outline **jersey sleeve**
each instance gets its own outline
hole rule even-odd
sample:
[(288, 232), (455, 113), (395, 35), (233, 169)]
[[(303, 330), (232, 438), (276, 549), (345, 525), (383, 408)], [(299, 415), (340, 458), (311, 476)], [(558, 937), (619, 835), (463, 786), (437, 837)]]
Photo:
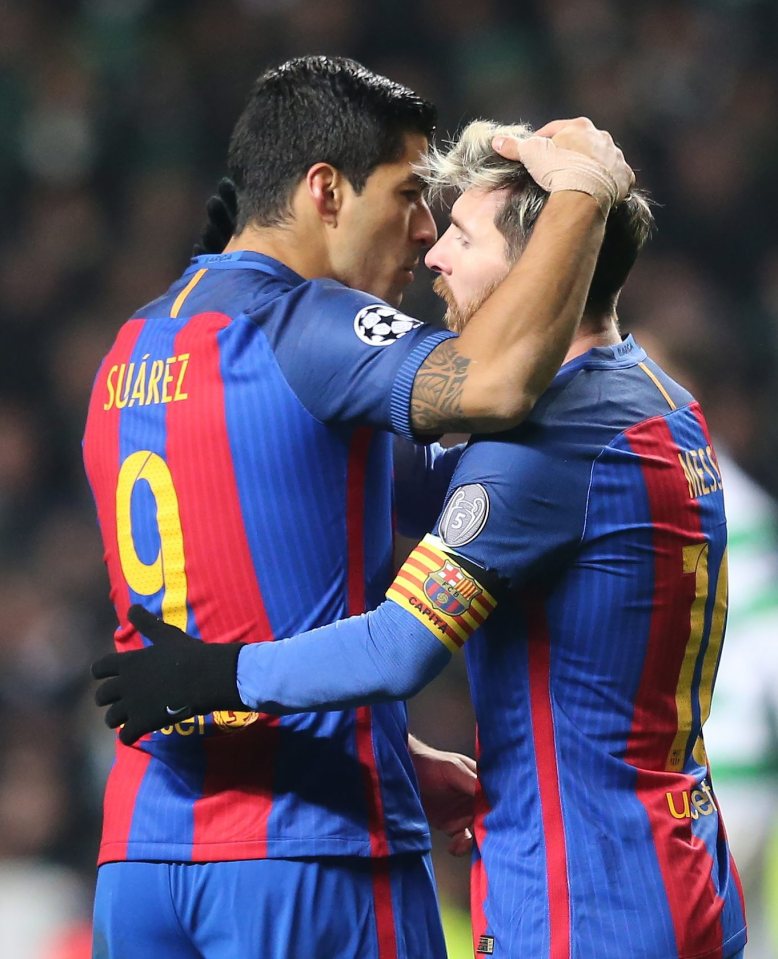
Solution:
[(451, 481), (448, 498), (433, 531), (445, 549), (496, 575), (503, 586), (512, 589), (521, 588), (536, 578), (549, 576), (569, 560), (579, 545), (584, 531), (592, 454), (585, 444), (578, 445), (563, 437), (544, 439), (532, 434), (539, 428), (529, 425), (521, 431), (526, 440), (479, 439), (467, 449), (460, 459)]
[(271, 643), (250, 643), (239, 652), (237, 681), (240, 698), (250, 709), (272, 713), (290, 713), (319, 709), (336, 709), (409, 698), (429, 682), (496, 607), (489, 573), (444, 551), (435, 537), (426, 536), (407, 559), (388, 590), (386, 600), (374, 610)]
[(451, 658), (451, 651), (416, 620), (388, 599), (370, 613), (345, 619), (277, 642), (248, 644), (239, 652), (237, 681), (240, 698), (252, 710), (281, 714), (323, 709), (339, 709), (405, 699), (415, 694), (439, 672)]
[(266, 330), (277, 361), (287, 382), (308, 411), (322, 422), (375, 427), (388, 430), (411, 439), (410, 401), (415, 375), (431, 351), (441, 342), (455, 334), (422, 323), (376, 298), (329, 280), (310, 280), (291, 290)]

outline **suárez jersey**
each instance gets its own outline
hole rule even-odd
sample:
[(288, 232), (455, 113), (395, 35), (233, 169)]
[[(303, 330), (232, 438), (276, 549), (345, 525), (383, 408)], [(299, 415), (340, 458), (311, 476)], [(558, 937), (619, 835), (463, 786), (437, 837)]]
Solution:
[[(115, 647), (123, 652), (145, 643), (126, 621), (128, 606), (137, 601), (204, 641), (267, 641), (337, 620), (378, 604), (391, 577), (391, 438), (387, 429), (411, 438), (410, 397), (414, 376), (431, 350), (450, 334), (419, 323), (370, 296), (327, 280), (306, 281), (280, 263), (256, 253), (198, 256), (171, 289), (122, 326), (95, 379), (84, 437), (84, 462), (96, 503), (118, 627)], [(107, 785), (100, 862), (130, 859), (194, 861), (334, 855), (380, 856), (429, 848), (429, 835), (408, 753), (405, 705), (398, 703), (368, 708), (277, 717), (254, 713), (223, 712), (175, 723), (127, 748), (119, 742)]]
[[(700, 406), (629, 338), (617, 346), (594, 349), (564, 366), (527, 421), (513, 431), (474, 441), (460, 458), (436, 532), (443, 549), (500, 577), (506, 587), (493, 613), (465, 645), (479, 734), (478, 861), (474, 870), (472, 911), (477, 955), (547, 959), (726, 959), (745, 944), (744, 905), (704, 750), (702, 727), (709, 710), (724, 631), (727, 599), (726, 528), (721, 476)], [(417, 593), (409, 592), (409, 611), (460, 612), (469, 602), (461, 586), (445, 588), (445, 564), (439, 574), (420, 572)], [(443, 565), (434, 555), (428, 569)]]

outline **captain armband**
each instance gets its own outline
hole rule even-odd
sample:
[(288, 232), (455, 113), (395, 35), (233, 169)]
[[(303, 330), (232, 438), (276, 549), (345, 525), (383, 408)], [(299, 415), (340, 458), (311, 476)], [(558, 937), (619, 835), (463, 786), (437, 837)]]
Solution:
[(485, 571), (482, 578), (470, 571), (474, 567), (459, 558), (444, 551), (442, 540), (428, 533), (410, 555), (400, 569), (386, 596), (409, 612), (417, 619), (451, 651), (456, 652), (470, 636), (488, 617), (496, 606), (496, 600), (480, 579), (489, 576)]

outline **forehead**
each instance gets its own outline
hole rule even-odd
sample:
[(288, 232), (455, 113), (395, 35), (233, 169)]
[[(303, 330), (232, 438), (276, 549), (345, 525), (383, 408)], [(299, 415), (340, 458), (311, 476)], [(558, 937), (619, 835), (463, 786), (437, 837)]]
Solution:
[(451, 207), (451, 219), (454, 224), (475, 236), (487, 236), (492, 233), (500, 235), (494, 223), (497, 214), (507, 198), (507, 192), (503, 190), (486, 191), (472, 188), (463, 192)]
[(407, 133), (404, 137), (402, 154), (396, 161), (381, 164), (374, 169), (368, 180), (375, 180), (387, 182), (395, 182), (406, 179), (419, 180), (413, 171), (413, 165), (419, 162), (427, 152), (429, 144), (425, 135), (418, 133)]

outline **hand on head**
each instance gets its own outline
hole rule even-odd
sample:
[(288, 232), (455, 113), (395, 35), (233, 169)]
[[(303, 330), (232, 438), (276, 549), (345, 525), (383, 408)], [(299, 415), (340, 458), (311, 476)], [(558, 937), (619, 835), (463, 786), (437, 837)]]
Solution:
[(493, 143), (494, 149), (504, 157), (522, 162), (535, 181), (550, 193), (566, 190), (588, 193), (596, 200), (605, 218), (612, 207), (627, 196), (635, 180), (633, 171), (607, 131), (598, 130), (588, 118), (551, 121), (527, 139), (505, 136), (496, 137)]

